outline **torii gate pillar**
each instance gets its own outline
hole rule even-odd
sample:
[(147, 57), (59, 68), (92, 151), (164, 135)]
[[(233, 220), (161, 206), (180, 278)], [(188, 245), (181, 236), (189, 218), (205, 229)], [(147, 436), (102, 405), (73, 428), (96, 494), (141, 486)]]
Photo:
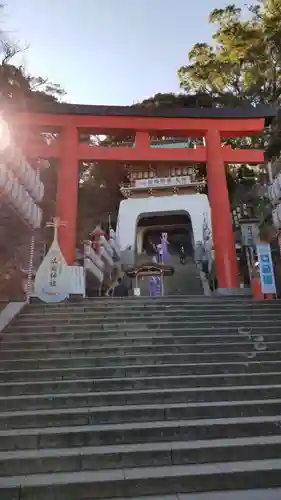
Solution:
[(66, 227), (59, 227), (59, 241), (62, 252), (69, 266), (75, 261), (76, 235), (77, 208), (78, 196), (78, 179), (79, 175), (78, 152), (78, 132), (76, 126), (69, 125), (64, 128), (62, 134), (61, 143), (60, 160), (58, 174), (58, 181), (56, 205), (56, 216), (62, 220), (66, 221)]
[(235, 243), (232, 225), (230, 205), (224, 163), (222, 157), (222, 148), (219, 130), (211, 129), (207, 133), (206, 137), (207, 149), (207, 164), (208, 186), (208, 193), (211, 210), (212, 230), (215, 253), (216, 271), (219, 289), (234, 289), (239, 288), (239, 276), (236, 256)]

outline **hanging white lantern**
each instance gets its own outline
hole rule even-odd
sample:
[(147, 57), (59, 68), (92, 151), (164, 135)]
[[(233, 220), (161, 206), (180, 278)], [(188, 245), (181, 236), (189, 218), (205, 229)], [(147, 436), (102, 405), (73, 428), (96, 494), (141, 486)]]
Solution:
[(279, 185), (276, 179), (275, 179), (272, 185), (273, 202), (274, 204), (278, 202), (280, 195), (280, 190)]
[(268, 196), (271, 203), (273, 203), (273, 199), (274, 195), (273, 191), (273, 187), (274, 186), (270, 185), (268, 187)]
[(43, 213), (41, 208), (39, 207), (37, 207), (38, 209), (36, 223), (35, 229), (37, 229), (41, 227), (43, 217)]
[(15, 204), (19, 212), (21, 211), (22, 203), (23, 205), (24, 193), (24, 188), (20, 185), (19, 184), (18, 189), (17, 196), (15, 200)]
[(9, 169), (13, 171), (14, 175), (18, 178), (22, 185), (26, 187), (30, 194), (34, 199), (37, 202), (41, 201), (43, 197), (44, 193), (44, 186), (39, 177), (38, 178), (35, 171), (32, 167), (27, 161), (26, 159), (18, 149), (14, 148), (12, 151), (11, 147), (7, 156), (7, 160), (9, 163)]
[(277, 209), (274, 209), (272, 212), (273, 226), (274, 224), (275, 229), (278, 229), (280, 225), (279, 217), (278, 216)]
[(11, 134), (7, 123), (3, 120), (1, 116), (0, 117), (0, 151), (2, 152), (6, 150), (9, 146), (11, 142)]
[(7, 170), (7, 184), (6, 182), (5, 190), (6, 194), (9, 194), (11, 191), (12, 190), (15, 179), (14, 175), (13, 174), (10, 170)]
[[(39, 228), (42, 221), (42, 211), (33, 200), (32, 195), (35, 195), (34, 198), (39, 201), (44, 197), (44, 184), (37, 178), (36, 174), (30, 165), (16, 152), (13, 158), (19, 160), (18, 166), (21, 173), (21, 179), (23, 186), (19, 181), (17, 175), (14, 175), (20, 173), (15, 169), (16, 162), (13, 163), (13, 169), (12, 164), (7, 168), (5, 164), (0, 164), (0, 187), (11, 203), (22, 217), (34, 228)], [(28, 187), (30, 191), (30, 195), (28, 191)]]
[(281, 204), (278, 204), (276, 208), (276, 210), (279, 222), (279, 226), (281, 226)]
[(276, 181), (279, 187), (279, 193), (281, 190), (281, 173), (279, 173), (276, 178)]
[(7, 171), (5, 165), (0, 164), (0, 187), (2, 188), (6, 185), (7, 181)]
[(14, 204), (14, 205), (18, 205), (17, 204), (19, 189), (19, 184), (17, 179), (15, 178), (14, 177), (14, 181), (12, 189), (10, 192), (11, 199), (13, 200)]

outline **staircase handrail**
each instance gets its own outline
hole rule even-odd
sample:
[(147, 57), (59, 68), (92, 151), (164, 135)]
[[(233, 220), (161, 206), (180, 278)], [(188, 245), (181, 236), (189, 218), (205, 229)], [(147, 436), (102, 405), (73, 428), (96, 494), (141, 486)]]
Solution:
[(111, 258), (113, 255), (113, 249), (112, 247), (105, 237), (105, 236), (102, 235), (100, 238), (100, 242), (101, 246), (105, 248), (106, 251), (109, 255)]
[(84, 261), (84, 268), (85, 272), (89, 271), (98, 279), (99, 283), (102, 283), (104, 276), (104, 274), (102, 270), (97, 267), (89, 257), (85, 256)]
[(86, 257), (92, 261), (94, 265), (96, 265), (98, 269), (100, 269), (103, 273), (105, 264), (104, 263), (100, 256), (98, 255), (92, 247), (92, 243), (90, 240), (86, 240), (84, 243), (84, 253), (85, 257)]

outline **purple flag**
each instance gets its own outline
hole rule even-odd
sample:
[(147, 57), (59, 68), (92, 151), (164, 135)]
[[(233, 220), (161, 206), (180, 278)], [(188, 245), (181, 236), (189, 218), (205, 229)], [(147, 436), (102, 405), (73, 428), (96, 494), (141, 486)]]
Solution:
[(162, 233), (161, 235), (161, 239), (162, 257), (162, 263), (166, 262), (168, 259), (168, 254), (169, 256), (168, 249), (168, 243), (169, 245), (168, 238), (167, 240), (168, 234), (166, 233)]
[(149, 295), (152, 297), (161, 295), (161, 285), (160, 278), (157, 276), (152, 276), (149, 281)]

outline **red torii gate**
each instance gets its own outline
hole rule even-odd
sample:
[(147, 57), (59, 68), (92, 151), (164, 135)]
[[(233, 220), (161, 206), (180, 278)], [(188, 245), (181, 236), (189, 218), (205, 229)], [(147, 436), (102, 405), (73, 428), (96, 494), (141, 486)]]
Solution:
[[(44, 109), (12, 113), (11, 118), (16, 123), (16, 127), (36, 127), (60, 131), (59, 140), (49, 146), (45, 145), (26, 144), (25, 155), (30, 158), (59, 158), (59, 166), (56, 211), (55, 215), (67, 223), (66, 227), (61, 227), (59, 231), (60, 245), (68, 263), (73, 264), (76, 238), (76, 223), (78, 188), (78, 161), (115, 161), (127, 163), (141, 162), (197, 163), (207, 163), (209, 201), (211, 208), (212, 231), (215, 251), (216, 267), (219, 288), (239, 288), (238, 270), (224, 163), (237, 163), (258, 164), (264, 162), (264, 151), (256, 149), (234, 149), (221, 145), (221, 138), (259, 135), (264, 128), (264, 119), (274, 117), (273, 111), (267, 107), (230, 109), (224, 108), (186, 108), (162, 110), (115, 106), (93, 106), (64, 104), (59, 104), (47, 104)], [(79, 143), (79, 136), (81, 132), (110, 135), (135, 135), (135, 147), (96, 147)], [(204, 137), (206, 145), (192, 149), (150, 148), (150, 139), (152, 135), (156, 136), (185, 137)]]

